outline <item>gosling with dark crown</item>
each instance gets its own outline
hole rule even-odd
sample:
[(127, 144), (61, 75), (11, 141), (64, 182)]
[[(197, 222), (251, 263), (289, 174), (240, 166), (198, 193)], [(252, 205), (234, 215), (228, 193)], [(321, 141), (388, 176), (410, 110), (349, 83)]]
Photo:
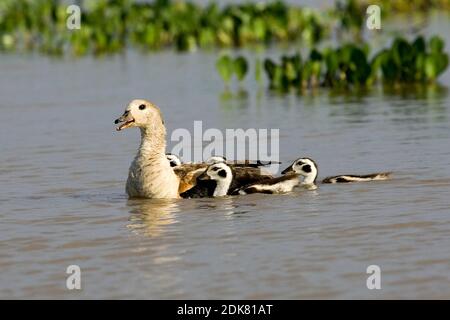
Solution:
[[(338, 175), (324, 178), (321, 182), (325, 184), (344, 183), (360, 182), (377, 181), (386, 180), (390, 179), (392, 172), (381, 172), (379, 173), (374, 173), (363, 175), (354, 175), (352, 174)], [(317, 164), (313, 160), (309, 158), (299, 158), (292, 163), (289, 167), (282, 171), (282, 174), (298, 173), (302, 171), (308, 170), (315, 171), (315, 179), (317, 178), (318, 168)]]
[(301, 166), (296, 167), (296, 171), (288, 171), (289, 167), (281, 173), (285, 174), (280, 177), (269, 179), (256, 183), (247, 185), (242, 187), (238, 190), (233, 192), (232, 194), (240, 194), (242, 195), (254, 193), (260, 193), (273, 194), (286, 193), (290, 192), (295, 188), (300, 186), (308, 190), (314, 190), (318, 188), (315, 183), (318, 171), (317, 166), (313, 160), (308, 158), (302, 158), (303, 162)]

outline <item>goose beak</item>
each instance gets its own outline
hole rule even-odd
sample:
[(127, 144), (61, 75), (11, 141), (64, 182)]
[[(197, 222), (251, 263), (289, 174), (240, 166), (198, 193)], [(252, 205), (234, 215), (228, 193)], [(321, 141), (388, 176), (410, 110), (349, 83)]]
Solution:
[(293, 168), (294, 167), (290, 166), (289, 167), (285, 169), (280, 173), (284, 175), (285, 174), (289, 173), (294, 172)]
[(119, 131), (130, 127), (134, 125), (135, 120), (130, 114), (128, 111), (124, 111), (126, 112), (120, 117), (113, 122), (116, 124), (121, 124), (120, 126), (116, 127), (116, 130)]

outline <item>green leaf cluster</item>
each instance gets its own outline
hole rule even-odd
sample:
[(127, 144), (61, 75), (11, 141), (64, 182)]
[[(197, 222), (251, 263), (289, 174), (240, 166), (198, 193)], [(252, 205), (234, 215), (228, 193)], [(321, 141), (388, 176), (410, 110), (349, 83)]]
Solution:
[(238, 81), (241, 82), (243, 81), (248, 71), (248, 62), (243, 56), (239, 56), (234, 59), (227, 55), (223, 55), (216, 61), (216, 68), (225, 84), (228, 85), (233, 75), (235, 75)]
[(29, 50), (36, 49), (49, 54), (62, 54), (68, 51), (77, 55), (110, 53), (119, 51), (130, 45), (147, 50), (155, 50), (173, 46), (180, 51), (192, 51), (198, 48), (225, 47), (239, 47), (251, 44), (267, 44), (273, 42), (288, 42), (302, 39), (312, 44), (318, 41), (324, 36), (325, 28), (318, 14), (298, 6), (286, 4), (280, 0), (266, 3), (252, 3), (219, 5), (215, 0), (206, 5), (199, 5), (194, 2), (184, 1), (157, 0), (150, 2), (127, 0), (79, 0), (74, 3), (82, 5), (81, 30), (69, 30), (65, 27), (68, 16), (66, 11), (68, 3), (62, 0), (0, 0), (0, 50)]
[(270, 59), (265, 59), (264, 68), (269, 81), (270, 88), (283, 91), (295, 88), (315, 87), (319, 86), (330, 87), (344, 87), (367, 86), (379, 80), (385, 83), (393, 83), (398, 84), (424, 82), (433, 82), (448, 68), (448, 55), (444, 50), (445, 45), (442, 39), (437, 36), (431, 37), (427, 43), (421, 35), (414, 40), (410, 42), (402, 38), (396, 38), (390, 47), (382, 50), (369, 59), (369, 49), (368, 45), (345, 44), (337, 48), (327, 48), (321, 51), (313, 49), (307, 58), (303, 59), (299, 54), (290, 55), (283, 55), (278, 63)]

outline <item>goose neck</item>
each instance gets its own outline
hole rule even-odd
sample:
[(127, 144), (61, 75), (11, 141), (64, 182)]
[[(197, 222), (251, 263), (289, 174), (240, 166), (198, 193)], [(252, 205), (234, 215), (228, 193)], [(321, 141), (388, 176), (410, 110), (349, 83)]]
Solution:
[(165, 138), (165, 130), (161, 131), (153, 130), (145, 127), (140, 129), (141, 133), (141, 143), (139, 148), (138, 155), (149, 159), (159, 156), (164, 156), (166, 147)]

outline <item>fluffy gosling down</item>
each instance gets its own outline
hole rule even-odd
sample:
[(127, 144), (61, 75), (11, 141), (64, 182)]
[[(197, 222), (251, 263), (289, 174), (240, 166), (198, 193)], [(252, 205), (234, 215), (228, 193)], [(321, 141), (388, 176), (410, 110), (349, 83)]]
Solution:
[(242, 195), (254, 193), (258, 193), (275, 194), (291, 192), (295, 188), (300, 186), (308, 190), (314, 190), (318, 188), (315, 184), (318, 172), (317, 166), (313, 160), (308, 158), (302, 158), (303, 162), (302, 165), (297, 166), (295, 171), (290, 169), (290, 167), (284, 170), (281, 177), (266, 180), (256, 183), (245, 185), (232, 194), (240, 194)]
[[(381, 172), (379, 173), (374, 173), (363, 175), (355, 175), (351, 174), (339, 175), (323, 178), (322, 183), (327, 184), (341, 183), (364, 182), (386, 180), (390, 179), (392, 172)], [(318, 166), (312, 159), (308, 158), (299, 158), (292, 163), (289, 167), (282, 171), (282, 174), (297, 173), (311, 170), (311, 172), (315, 172), (315, 177), (317, 177), (318, 171)]]

